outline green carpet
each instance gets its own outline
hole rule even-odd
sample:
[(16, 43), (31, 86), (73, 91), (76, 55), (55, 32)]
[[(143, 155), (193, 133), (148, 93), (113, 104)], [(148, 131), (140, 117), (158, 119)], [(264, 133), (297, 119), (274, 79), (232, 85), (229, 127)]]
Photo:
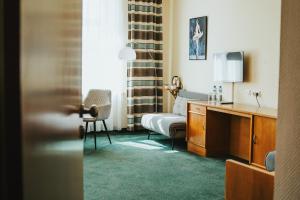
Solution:
[(203, 158), (187, 152), (184, 142), (179, 143), (175, 143), (175, 150), (171, 151), (169, 140), (163, 136), (159, 135), (154, 135), (147, 141), (147, 134), (137, 134), (133, 135), (111, 135), (113, 145), (110, 145), (105, 135), (97, 137), (97, 150), (95, 151), (92, 137), (88, 137), (85, 143), (84, 158), (84, 194), (85, 200), (170, 200), (217, 200), (224, 199), (224, 186), (225, 164), (224, 160), (208, 158)]

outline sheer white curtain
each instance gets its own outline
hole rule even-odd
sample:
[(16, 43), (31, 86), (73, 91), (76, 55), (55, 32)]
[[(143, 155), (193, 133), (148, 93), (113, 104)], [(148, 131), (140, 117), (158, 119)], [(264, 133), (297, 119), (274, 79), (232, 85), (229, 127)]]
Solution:
[(126, 63), (118, 59), (118, 52), (126, 45), (127, 37), (127, 1), (121, 0), (83, 0), (83, 21), (82, 44), (82, 86), (83, 98), (90, 89), (110, 89), (112, 92), (112, 110), (110, 118), (106, 121), (109, 130), (119, 130), (126, 126)]

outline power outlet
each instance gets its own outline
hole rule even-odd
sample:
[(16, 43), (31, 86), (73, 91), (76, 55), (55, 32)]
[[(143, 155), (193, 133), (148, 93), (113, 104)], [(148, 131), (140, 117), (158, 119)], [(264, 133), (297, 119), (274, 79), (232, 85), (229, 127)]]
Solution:
[(261, 97), (262, 95), (261, 91), (255, 91), (251, 94), (254, 96)]
[(257, 97), (255, 96), (260, 97), (262, 96), (262, 92), (257, 90), (258, 91), (249, 89), (248, 91), (248, 95), (251, 96)]
[(259, 108), (261, 106), (259, 101), (258, 98), (259, 96), (259, 98), (262, 97), (262, 91), (257, 90), (253, 90), (249, 89), (248, 91), (248, 95), (251, 96), (255, 97), (255, 98), (257, 102)]
[(248, 91), (248, 95), (251, 96), (252, 96), (252, 90), (250, 88)]

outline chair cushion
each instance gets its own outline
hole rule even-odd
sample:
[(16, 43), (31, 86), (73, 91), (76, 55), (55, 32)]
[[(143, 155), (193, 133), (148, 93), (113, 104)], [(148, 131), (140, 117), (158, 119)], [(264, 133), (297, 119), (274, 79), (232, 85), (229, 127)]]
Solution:
[[(184, 116), (178, 115), (171, 113), (156, 113), (154, 114), (146, 114), (142, 116), (141, 122), (142, 126), (147, 129), (164, 135), (170, 137), (180, 137), (179, 134), (177, 135), (174, 130), (177, 127), (181, 130), (181, 137), (185, 137), (185, 130), (180, 129), (184, 129), (186, 122), (186, 117)], [(183, 131), (184, 134), (182, 134)]]
[(83, 122), (95, 122), (97, 119), (96, 118), (89, 115), (90, 114), (85, 114), (83, 117)]
[(180, 97), (182, 96), (177, 96), (173, 107), (173, 114), (182, 115), (182, 116), (186, 116), (187, 112), (187, 103), (189, 99), (188, 98)]

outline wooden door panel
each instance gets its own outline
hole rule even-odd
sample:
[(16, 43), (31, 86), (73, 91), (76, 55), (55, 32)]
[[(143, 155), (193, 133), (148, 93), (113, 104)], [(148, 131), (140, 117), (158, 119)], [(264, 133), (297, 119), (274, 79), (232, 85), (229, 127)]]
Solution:
[(245, 160), (249, 160), (250, 158), (249, 150), (250, 140), (250, 130), (251, 122), (250, 118), (232, 115), (231, 117), (230, 124), (230, 137), (229, 150), (230, 155), (232, 155), (241, 158)]
[(252, 160), (253, 164), (260, 165), (258, 166), (264, 167), (264, 163), (266, 154), (271, 151), (275, 150), (275, 143), (276, 123), (276, 119), (269, 118), (257, 116), (255, 116), (254, 119), (254, 124), (253, 135), (252, 142), (253, 140), (252, 153)]
[(188, 118), (189, 124), (188, 129), (189, 139), (188, 141), (192, 143), (200, 146), (205, 147), (205, 115), (203, 115), (195, 113), (190, 112)]
[(274, 191), (274, 172), (268, 172), (265, 170), (249, 165), (232, 160), (226, 160), (226, 170), (225, 193), (225, 199), (228, 200), (272, 200)]
[(75, 113), (77, 108), (81, 103), (81, 14), (82, 6), (80, 0), (27, 0), (21, 2), (21, 31), (20, 35), (21, 43), (21, 59), (22, 123), (23, 173), (23, 195), (25, 200), (47, 199), (83, 200), (83, 144), (79, 137), (79, 126), (81, 122), (79, 115)]

